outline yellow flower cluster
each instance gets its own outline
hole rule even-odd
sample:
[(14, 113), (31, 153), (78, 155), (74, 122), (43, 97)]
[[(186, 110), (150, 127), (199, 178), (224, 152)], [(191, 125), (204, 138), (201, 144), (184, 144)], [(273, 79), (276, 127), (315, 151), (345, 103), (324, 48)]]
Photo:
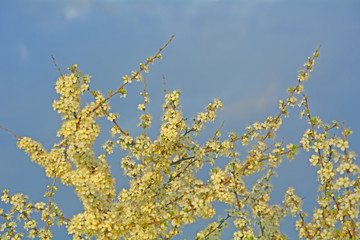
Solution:
[[(8, 190), (3, 190), (1, 201), (12, 206), (8, 213), (0, 207), (2, 239), (19, 239), (25, 235), (17, 231), (18, 221), (24, 221), (23, 227), (29, 238), (52, 239), (51, 228), (56, 220), (61, 224), (65, 224), (68, 232), (75, 239), (159, 239), (170, 239), (182, 232), (184, 226), (195, 222), (200, 218), (214, 218), (218, 213), (213, 205), (214, 201), (228, 205), (225, 215), (214, 221), (196, 235), (196, 239), (220, 239), (222, 230), (231, 220), (236, 228), (233, 239), (288, 239), (280, 230), (280, 223), (289, 214), (297, 217), (296, 228), (299, 232), (299, 238), (314, 239), (357, 239), (360, 235), (359, 209), (360, 205), (360, 168), (355, 162), (356, 154), (349, 150), (348, 134), (352, 133), (342, 125), (342, 137), (335, 135), (338, 124), (326, 125), (317, 117), (311, 117), (306, 96), (299, 101), (295, 96), (305, 90), (301, 83), (308, 79), (319, 50), (305, 64), (305, 68), (299, 72), (297, 85), (288, 89), (289, 97), (279, 102), (280, 113), (261, 122), (256, 122), (247, 127), (243, 134), (230, 133), (227, 138), (222, 138), (221, 127), (203, 144), (198, 143), (195, 138), (204, 128), (205, 124), (215, 120), (217, 111), (223, 107), (221, 101), (217, 98), (188, 122), (181, 111), (180, 90), (166, 93), (159, 136), (153, 140), (146, 135), (146, 130), (151, 124), (151, 116), (145, 112), (149, 100), (145, 81), (140, 74), (147, 71), (155, 59), (161, 59), (161, 51), (168, 43), (153, 56), (149, 57), (145, 63), (141, 63), (139, 71), (124, 76), (122, 86), (107, 96), (98, 91), (90, 91), (90, 77), (82, 75), (75, 65), (70, 68), (71, 74), (61, 75), (56, 84), (56, 90), (61, 98), (53, 102), (53, 107), (62, 117), (63, 123), (58, 132), (60, 141), (48, 152), (41, 144), (27, 137), (19, 138), (18, 147), (25, 150), (32, 161), (43, 167), (47, 176), (54, 179), (54, 183), (45, 194), (49, 202), (29, 203), (27, 197), (21, 194), (10, 195)], [(292, 160), (301, 149), (312, 152), (309, 163), (317, 169), (319, 184), (319, 195), (316, 209), (309, 220), (302, 209), (302, 200), (291, 186), (285, 193), (283, 205), (269, 203), (272, 186), (269, 182), (285, 157)], [(110, 112), (110, 100), (116, 93), (125, 98), (126, 92), (125, 86), (135, 80), (144, 82), (143, 102), (137, 106), (141, 113), (139, 126), (144, 130), (140, 136), (132, 136), (118, 124), (119, 114)], [(307, 117), (309, 126), (299, 143), (284, 143), (284, 139), (277, 141), (276, 134), (288, 112), (288, 106), (304, 107), (301, 117)], [(67, 219), (52, 199), (56, 190), (55, 183), (57, 179), (67, 186), (72, 186), (83, 205), (83, 210)], [(111, 176), (107, 159), (118, 148), (126, 153), (121, 160), (122, 171), (130, 178), (129, 186), (116, 193), (114, 180)], [(101, 131), (97, 119), (105, 116), (113, 125), (110, 132), (112, 137), (103, 144), (104, 153), (96, 156), (93, 146)], [(263, 174), (251, 187), (246, 184), (245, 178), (255, 173)], [(81, 96), (88, 92), (95, 98), (82, 107)], [(208, 179), (198, 179), (197, 171), (210, 168)], [(236, 146), (238, 141), (248, 152), (241, 158)], [(44, 227), (32, 217), (33, 212), (40, 212)], [(223, 167), (214, 166), (221, 159)]]

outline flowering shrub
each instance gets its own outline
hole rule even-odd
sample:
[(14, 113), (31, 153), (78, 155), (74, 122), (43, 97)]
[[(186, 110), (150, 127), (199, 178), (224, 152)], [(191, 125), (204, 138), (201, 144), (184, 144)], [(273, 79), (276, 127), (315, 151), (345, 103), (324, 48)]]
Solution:
[[(6, 189), (2, 189), (1, 202), (12, 206), (8, 213), (0, 206), (0, 231), (3, 239), (18, 239), (22, 237), (48, 239), (53, 237), (51, 227), (56, 223), (65, 225), (69, 234), (75, 239), (170, 239), (179, 234), (185, 225), (196, 222), (200, 218), (213, 218), (217, 212), (212, 203), (221, 202), (227, 204), (226, 217), (213, 222), (197, 234), (196, 239), (220, 239), (222, 230), (231, 220), (237, 229), (233, 234), (233, 239), (287, 239), (286, 235), (280, 232), (279, 227), (283, 218), (289, 214), (297, 218), (296, 228), (301, 239), (360, 239), (359, 207), (360, 201), (360, 168), (355, 162), (356, 154), (349, 149), (348, 137), (352, 132), (335, 121), (330, 124), (323, 123), (318, 117), (313, 117), (308, 106), (308, 97), (299, 95), (304, 89), (302, 84), (308, 79), (318, 56), (318, 48), (299, 72), (296, 86), (288, 88), (289, 96), (279, 104), (280, 112), (276, 115), (268, 117), (265, 121), (252, 124), (241, 134), (231, 133), (225, 138), (221, 138), (221, 126), (205, 144), (198, 144), (194, 138), (203, 130), (204, 124), (215, 120), (217, 111), (223, 107), (221, 101), (216, 99), (194, 118), (187, 120), (181, 112), (180, 91), (166, 92), (161, 125), (159, 136), (153, 141), (145, 133), (153, 118), (146, 112), (149, 101), (145, 80), (141, 74), (149, 71), (149, 65), (161, 57), (162, 50), (171, 42), (172, 37), (156, 54), (140, 65), (139, 70), (123, 77), (123, 83), (116, 91), (109, 91), (107, 95), (90, 89), (90, 77), (81, 73), (76, 65), (70, 66), (68, 74), (62, 74), (59, 68), (60, 76), (56, 83), (56, 91), (61, 97), (53, 102), (53, 107), (64, 120), (57, 134), (60, 139), (49, 152), (39, 143), (28, 137), (21, 137), (2, 127), (18, 138), (18, 147), (26, 152), (32, 161), (42, 166), (47, 176), (54, 180), (45, 195), (48, 199), (47, 203), (43, 202), (32, 203), (22, 193), (12, 194)], [(293, 159), (299, 151), (313, 152), (308, 162), (318, 170), (319, 194), (315, 211), (309, 217), (302, 209), (302, 200), (291, 186), (287, 190), (282, 203), (273, 205), (269, 203), (272, 188), (270, 180), (285, 157)], [(144, 83), (143, 102), (137, 106), (141, 113), (138, 126), (144, 130), (140, 136), (133, 136), (118, 124), (119, 113), (111, 112), (110, 99), (117, 95), (126, 98), (126, 87), (134, 80)], [(309, 126), (298, 143), (284, 143), (284, 139), (278, 140), (276, 134), (288, 112), (289, 106), (304, 108), (300, 116), (305, 118)], [(73, 187), (83, 206), (83, 211), (73, 216), (65, 216), (52, 199), (56, 190), (55, 181), (60, 181), (65, 185)], [(122, 171), (131, 178), (129, 188), (123, 188), (118, 194), (115, 189), (115, 182), (111, 175), (107, 159), (118, 147), (128, 153), (121, 160)], [(100, 132), (97, 118), (106, 117), (113, 125), (111, 129), (112, 138), (103, 145), (104, 153), (97, 157), (93, 150), (93, 145)], [(213, 165), (208, 180), (198, 179), (195, 173), (208, 164)], [(251, 188), (244, 181), (245, 177), (259, 172), (263, 174)], [(250, 147), (246, 157), (240, 157), (236, 144)], [(82, 106), (81, 97), (88, 92), (95, 99)], [(219, 157), (228, 159), (226, 166), (222, 168), (216, 166), (216, 161)], [(41, 214), (41, 220), (36, 221), (33, 214)], [(19, 223), (27, 233), (22, 233)]]

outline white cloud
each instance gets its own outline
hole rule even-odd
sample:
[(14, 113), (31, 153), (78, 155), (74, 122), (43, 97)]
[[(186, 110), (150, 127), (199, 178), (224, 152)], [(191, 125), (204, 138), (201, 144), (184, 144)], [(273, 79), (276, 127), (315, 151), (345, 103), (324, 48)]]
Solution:
[(82, 18), (86, 17), (88, 14), (91, 8), (91, 2), (89, 1), (82, 1), (80, 2), (74, 2), (69, 5), (65, 5), (63, 9), (64, 16), (67, 21), (71, 21), (75, 19)]
[(29, 52), (28, 48), (24, 43), (20, 43), (17, 48), (19, 49), (17, 49), (19, 57), (22, 61), (26, 61), (29, 57)]
[(67, 6), (69, 7), (66, 7), (64, 12), (65, 16), (65, 19), (69, 21), (70, 21), (80, 16), (80, 10), (77, 8), (71, 6)]
[(243, 119), (251, 117), (260, 113), (264, 113), (268, 109), (278, 105), (276, 105), (279, 97), (277, 85), (279, 85), (275, 82), (270, 82), (266, 89), (254, 88), (253, 91), (249, 92), (245, 95), (241, 96), (230, 104), (225, 104), (224, 111), (225, 109), (225, 114), (234, 119)]

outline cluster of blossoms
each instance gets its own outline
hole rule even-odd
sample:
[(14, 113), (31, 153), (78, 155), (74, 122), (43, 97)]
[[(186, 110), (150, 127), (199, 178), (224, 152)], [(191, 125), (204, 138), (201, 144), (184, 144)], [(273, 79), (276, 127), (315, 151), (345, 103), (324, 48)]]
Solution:
[[(45, 194), (48, 202), (29, 203), (28, 198), (20, 194), (9, 195), (8, 190), (3, 190), (1, 201), (12, 206), (7, 214), (4, 208), (0, 208), (2, 239), (20, 239), (25, 235), (18, 231), (19, 222), (23, 221), (23, 227), (29, 238), (52, 239), (51, 227), (56, 220), (61, 224), (65, 224), (68, 232), (75, 239), (159, 239), (170, 239), (180, 234), (185, 226), (195, 222), (200, 218), (214, 218), (219, 213), (213, 206), (214, 201), (227, 204), (228, 208), (223, 216), (211, 223), (197, 234), (195, 239), (220, 239), (222, 231), (231, 220), (237, 229), (233, 234), (233, 239), (288, 239), (279, 229), (281, 221), (289, 214), (300, 219), (295, 223), (301, 239), (357, 239), (360, 235), (359, 207), (360, 201), (360, 168), (355, 162), (356, 154), (349, 150), (348, 136), (351, 132), (342, 126), (342, 137), (334, 135), (339, 127), (337, 122), (327, 126), (317, 117), (311, 117), (306, 96), (299, 100), (295, 97), (305, 90), (302, 83), (308, 79), (319, 50), (305, 64), (305, 69), (299, 72), (297, 85), (288, 89), (289, 97), (279, 102), (280, 112), (262, 122), (256, 122), (247, 127), (244, 134), (230, 133), (227, 138), (222, 138), (220, 128), (203, 144), (196, 142), (195, 137), (203, 130), (206, 123), (215, 121), (217, 110), (222, 108), (222, 102), (217, 98), (188, 123), (181, 110), (180, 91), (166, 92), (159, 136), (153, 140), (146, 134), (146, 130), (151, 124), (151, 116), (145, 111), (149, 100), (145, 80), (140, 73), (149, 71), (149, 65), (156, 59), (161, 59), (161, 52), (171, 39), (154, 56), (147, 59), (146, 63), (141, 63), (139, 70), (123, 77), (123, 84), (115, 91), (110, 91), (107, 96), (98, 91), (90, 91), (90, 77), (82, 75), (75, 65), (70, 68), (70, 74), (61, 75), (56, 84), (56, 90), (60, 95), (60, 99), (53, 102), (53, 107), (62, 117), (63, 123), (58, 133), (60, 140), (49, 152), (39, 143), (27, 137), (18, 138), (18, 147), (27, 152), (31, 160), (44, 168), (46, 175), (55, 181)], [(308, 160), (312, 166), (318, 168), (319, 196), (312, 218), (308, 219), (302, 208), (302, 200), (291, 186), (285, 194), (283, 204), (270, 204), (270, 195), (272, 188), (270, 182), (285, 157), (292, 160), (301, 149), (314, 152)], [(110, 98), (117, 94), (126, 98), (126, 84), (131, 84), (134, 79), (144, 83), (143, 102), (137, 106), (141, 113), (139, 125), (144, 132), (135, 138), (119, 126), (119, 114), (110, 112)], [(276, 134), (288, 112), (288, 106), (305, 108), (301, 115), (308, 118), (309, 127), (299, 143), (285, 143), (277, 140)], [(52, 200), (56, 190), (55, 183), (58, 179), (65, 185), (73, 187), (83, 205), (83, 211), (71, 217), (66, 217)], [(116, 193), (115, 180), (111, 175), (107, 159), (117, 148), (126, 153), (121, 160), (123, 171), (130, 179), (129, 186)], [(103, 144), (104, 153), (97, 156), (92, 148), (100, 132), (97, 118), (105, 117), (112, 123), (111, 138)], [(199, 179), (196, 173), (204, 167), (210, 165), (209, 179)], [(255, 173), (264, 174), (250, 187), (246, 184), (245, 178)], [(88, 91), (95, 99), (81, 107), (81, 96)], [(245, 157), (241, 157), (236, 147), (237, 142), (249, 149)], [(213, 166), (219, 158), (228, 159), (224, 167)], [(41, 222), (32, 217), (33, 212), (41, 212)]]

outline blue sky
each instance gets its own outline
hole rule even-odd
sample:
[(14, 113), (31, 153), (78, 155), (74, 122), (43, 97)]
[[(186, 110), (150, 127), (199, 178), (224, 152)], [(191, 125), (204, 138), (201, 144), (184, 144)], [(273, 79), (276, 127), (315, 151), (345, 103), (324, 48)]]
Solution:
[[(235, 1), (229, 0), (207, 1), (41, 1), (18, 1), (2, 0), (0, 4), (0, 124), (21, 136), (29, 136), (39, 141), (48, 149), (57, 141), (56, 132), (61, 122), (57, 114), (51, 110), (52, 101), (57, 97), (54, 88), (58, 73), (51, 59), (52, 54), (64, 73), (69, 65), (76, 63), (81, 71), (92, 76), (92, 88), (104, 91), (117, 88), (121, 83), (121, 76), (137, 69), (138, 64), (154, 53), (174, 34), (174, 40), (163, 52), (163, 59), (151, 66), (150, 74), (146, 75), (151, 102), (149, 107), (155, 121), (150, 133), (155, 138), (159, 128), (163, 95), (162, 74), (166, 79), (167, 90), (178, 89), (182, 91), (181, 99), (185, 116), (190, 118), (214, 98), (221, 98), (224, 103), (224, 110), (220, 112), (218, 121), (208, 126), (199, 141), (203, 140), (224, 121), (223, 135), (233, 130), (242, 134), (246, 125), (278, 113), (278, 101), (286, 97), (286, 89), (296, 83), (297, 72), (302, 66), (307, 57), (321, 44), (320, 57), (310, 80), (305, 85), (305, 93), (309, 95), (309, 103), (312, 113), (327, 122), (334, 120), (344, 121), (355, 132), (350, 139), (350, 147), (359, 153), (360, 137), (359, 89), (360, 37), (360, 1), (287, 1), (275, 0)], [(30, 162), (28, 157), (16, 147), (16, 138), (4, 131), (0, 131), (0, 187), (8, 188), (12, 193), (23, 192), (29, 195), (32, 201), (45, 201), (42, 196), (51, 180), (45, 177), (41, 168)], [(301, 155), (292, 162), (285, 160), (274, 183), (273, 201), (280, 201), (288, 185), (296, 186), (298, 195), (305, 196), (305, 208), (310, 214), (316, 195), (315, 170), (310, 167), (305, 155)], [(138, 93), (143, 86), (136, 83), (128, 88), (128, 97), (127, 101), (113, 100), (113, 110), (120, 113), (120, 123), (131, 132), (137, 133), (136, 124), (139, 113), (135, 107), (142, 101)], [(279, 135), (290, 141), (298, 141), (307, 125), (298, 120), (298, 110), (291, 110), (290, 115)], [(67, 214), (76, 213), (80, 206), (72, 190), (60, 186), (60, 190), (55, 199)], [(110, 160), (113, 174), (119, 179), (123, 179), (119, 162), (120, 155), (116, 155)], [(297, 238), (292, 225), (294, 220), (286, 219), (283, 229), (292, 240)], [(178, 239), (194, 237), (197, 226), (192, 226)], [(101, 144), (105, 139), (108, 126), (104, 125), (104, 133), (97, 143)], [(63, 232), (57, 230), (57, 239), (64, 239)], [(118, 189), (124, 186), (118, 179)], [(240, 150), (243, 157), (247, 153)]]

